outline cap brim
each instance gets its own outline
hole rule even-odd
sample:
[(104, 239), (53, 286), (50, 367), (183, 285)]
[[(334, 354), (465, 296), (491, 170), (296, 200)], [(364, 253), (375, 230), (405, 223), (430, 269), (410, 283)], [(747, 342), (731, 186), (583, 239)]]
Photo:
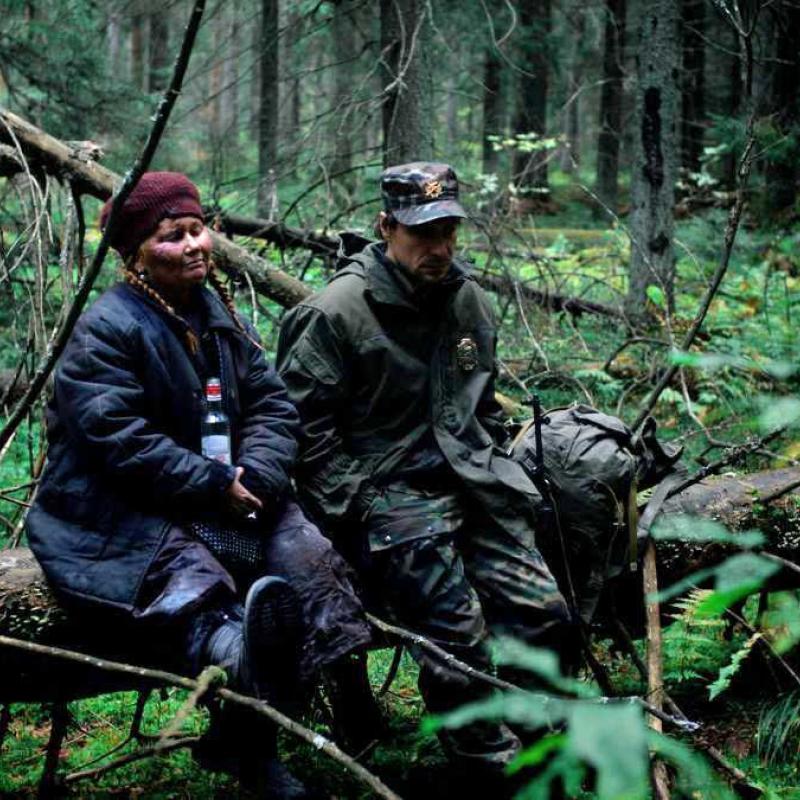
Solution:
[(439, 219), (451, 217), (462, 218), (468, 218), (468, 214), (457, 200), (443, 200), (427, 203), (422, 205), (399, 209), (393, 209), (392, 214), (399, 223), (408, 226), (415, 226)]

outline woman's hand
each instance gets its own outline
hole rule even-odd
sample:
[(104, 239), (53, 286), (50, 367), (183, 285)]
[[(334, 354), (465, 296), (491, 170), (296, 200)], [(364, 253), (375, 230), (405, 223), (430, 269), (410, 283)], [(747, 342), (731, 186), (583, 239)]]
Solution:
[(230, 508), (233, 512), (239, 516), (246, 517), (253, 513), (262, 509), (263, 505), (259, 499), (244, 487), (240, 481), (241, 476), (244, 472), (244, 468), (240, 467), (236, 467), (235, 477), (233, 481), (226, 490), (225, 495)]

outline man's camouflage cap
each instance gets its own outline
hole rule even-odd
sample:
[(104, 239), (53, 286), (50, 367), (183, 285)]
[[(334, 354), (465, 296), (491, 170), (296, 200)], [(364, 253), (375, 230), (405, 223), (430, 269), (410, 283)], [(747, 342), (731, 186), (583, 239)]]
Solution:
[(464, 218), (468, 216), (458, 200), (459, 186), (457, 177), (453, 169), (447, 164), (423, 162), (414, 162), (387, 168), (381, 175), (381, 192), (385, 211), (390, 213), (403, 225), (414, 226), (445, 217), (455, 217)]

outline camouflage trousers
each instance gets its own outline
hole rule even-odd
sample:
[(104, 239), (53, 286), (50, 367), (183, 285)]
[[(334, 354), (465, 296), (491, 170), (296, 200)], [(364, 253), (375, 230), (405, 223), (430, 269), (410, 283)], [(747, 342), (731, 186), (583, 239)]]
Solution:
[[(557, 646), (569, 617), (567, 607), (547, 566), (534, 546), (519, 544), (457, 492), (425, 489), (402, 482), (387, 487), (373, 504), (367, 516), (357, 565), (370, 605), (399, 624), (417, 632), (480, 670), (491, 669), (486, 644), (490, 634), (508, 634), (538, 646)], [(440, 713), (486, 695), (488, 686), (448, 667), (418, 647), (411, 652), (420, 665), (419, 689), (429, 711)], [(496, 767), (506, 764), (519, 750), (519, 740), (503, 725), (482, 724), (446, 733), (441, 739), (451, 756), (463, 761)]]

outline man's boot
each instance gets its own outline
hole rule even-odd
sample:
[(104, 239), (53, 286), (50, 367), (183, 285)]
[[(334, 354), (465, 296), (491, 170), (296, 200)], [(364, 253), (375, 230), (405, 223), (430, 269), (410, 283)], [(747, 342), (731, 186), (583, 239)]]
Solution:
[(251, 709), (232, 705), (222, 705), (215, 703), (211, 708), (210, 727), (193, 749), (193, 755), (201, 766), (212, 771), (224, 772), (236, 778), (243, 787), (255, 793), (263, 800), (317, 800), (321, 795), (306, 787), (280, 760), (277, 749), (276, 727), (268, 720)]
[(332, 712), (334, 737), (343, 743), (350, 754), (358, 755), (370, 744), (386, 734), (386, 725), (373, 693), (368, 677), (366, 654), (348, 654), (324, 669), (325, 680)]

